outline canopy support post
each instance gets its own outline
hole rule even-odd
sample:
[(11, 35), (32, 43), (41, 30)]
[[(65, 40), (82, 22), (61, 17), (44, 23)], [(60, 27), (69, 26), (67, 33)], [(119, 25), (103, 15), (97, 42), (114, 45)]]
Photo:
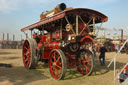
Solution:
[(79, 18), (78, 20), (78, 15), (76, 15), (76, 36), (80, 35), (79, 34), (78, 31), (78, 25), (79, 21), (78, 23)]

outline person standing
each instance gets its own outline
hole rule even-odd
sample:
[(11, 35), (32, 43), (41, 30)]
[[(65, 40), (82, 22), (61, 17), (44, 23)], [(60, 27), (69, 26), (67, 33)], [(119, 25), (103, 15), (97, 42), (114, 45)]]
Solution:
[(93, 48), (91, 44), (89, 44), (89, 48), (88, 48), (90, 52), (91, 50), (92, 55), (93, 53)]
[(101, 44), (101, 46), (99, 50), (100, 54), (99, 57), (100, 65), (105, 65), (105, 53), (107, 50), (103, 44)]
[(117, 45), (117, 53), (120, 49), (120, 45)]

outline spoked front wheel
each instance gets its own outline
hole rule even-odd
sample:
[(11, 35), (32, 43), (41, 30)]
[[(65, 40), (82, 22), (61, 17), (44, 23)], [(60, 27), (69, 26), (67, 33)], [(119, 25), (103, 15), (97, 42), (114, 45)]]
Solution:
[(34, 49), (37, 45), (36, 41), (33, 39), (26, 39), (23, 46), (22, 54), (24, 66), (25, 67), (29, 69), (32, 69), (36, 67), (38, 60), (36, 55), (36, 51)]
[(88, 75), (86, 76), (91, 75), (92, 71), (93, 71), (94, 63), (93, 54), (88, 50), (83, 49), (81, 50), (80, 51), (78, 56), (79, 56), (77, 63), (77, 69), (80, 73), (80, 74), (84, 75)]
[(51, 75), (53, 78), (58, 80), (63, 79), (66, 72), (67, 67), (66, 63), (66, 59), (64, 53), (59, 49), (55, 49), (51, 51), (49, 58), (49, 70), (51, 74)]

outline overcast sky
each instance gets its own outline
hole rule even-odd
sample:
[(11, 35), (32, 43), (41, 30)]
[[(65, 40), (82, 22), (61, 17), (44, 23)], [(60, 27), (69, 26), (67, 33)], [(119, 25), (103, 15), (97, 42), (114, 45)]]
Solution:
[[(12, 34), (14, 34), (16, 35), (16, 39), (21, 39), (21, 33), (24, 38), (24, 34), (20, 32), (20, 29), (36, 22), (39, 21), (41, 12), (49, 10), (53, 8), (58, 4), (62, 2), (66, 4), (68, 6), (66, 7), (81, 8), (88, 8), (96, 10), (102, 13), (103, 13), (108, 16), (108, 22), (103, 25), (105, 27), (111, 29), (115, 28), (118, 29), (122, 29), (128, 28), (128, 0), (0, 0), (0, 39), (2, 39), (2, 33), (10, 33), (10, 38), (12, 38)], [(126, 31), (125, 32), (126, 34)]]

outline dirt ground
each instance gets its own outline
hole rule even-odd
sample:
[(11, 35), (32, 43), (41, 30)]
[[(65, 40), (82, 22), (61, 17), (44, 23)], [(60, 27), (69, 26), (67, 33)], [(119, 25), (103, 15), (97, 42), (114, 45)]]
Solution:
[[(0, 49), (0, 85), (113, 85), (113, 65), (108, 69), (107, 70), (106, 66), (100, 66), (98, 60), (98, 58), (95, 59), (96, 61), (95, 71), (93, 72), (91, 76), (83, 76), (78, 73), (76, 69), (68, 69), (65, 77), (64, 80), (56, 80), (51, 77), (49, 71), (48, 66), (47, 66), (40, 62), (39, 63), (37, 67), (37, 69), (33, 70), (29, 70), (25, 68), (24, 67), (22, 61), (22, 50), (20, 49)], [(117, 59), (117, 73), (128, 61), (128, 55), (124, 54), (120, 54)], [(115, 52), (110, 52), (106, 54), (106, 65), (107, 65), (115, 54)], [(3, 65), (4, 64), (6, 65)]]

